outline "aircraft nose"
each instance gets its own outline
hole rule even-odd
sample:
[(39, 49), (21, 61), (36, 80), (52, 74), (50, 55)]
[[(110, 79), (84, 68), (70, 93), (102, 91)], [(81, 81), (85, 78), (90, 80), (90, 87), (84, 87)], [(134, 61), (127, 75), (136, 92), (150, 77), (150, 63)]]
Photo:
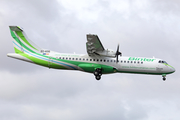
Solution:
[(174, 67), (173, 70), (174, 73), (176, 71)]
[(175, 68), (172, 67), (170, 68), (172, 73), (176, 72), (175, 71)]

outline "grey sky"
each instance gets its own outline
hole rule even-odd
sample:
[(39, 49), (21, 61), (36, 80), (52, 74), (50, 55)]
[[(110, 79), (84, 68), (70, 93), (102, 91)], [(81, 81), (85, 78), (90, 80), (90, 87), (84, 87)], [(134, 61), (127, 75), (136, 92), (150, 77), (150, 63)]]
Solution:
[[(1, 38), (0, 51), (1, 55), (0, 72), (0, 119), (5, 120), (33, 120), (57, 120), (61, 119), (66, 120), (97, 120), (102, 119), (107, 120), (111, 119), (116, 120), (138, 120), (167, 119), (180, 120), (180, 94), (180, 84), (178, 71), (180, 67), (179, 63), (180, 59), (179, 54), (180, 49), (179, 45), (180, 31), (180, 2), (177, 0), (142, 0), (113, 0), (109, 1), (105, 0), (57, 0), (52, 1), (44, 0), (31, 0), (27, 1), (21, 0), (0, 0), (0, 22)], [(136, 75), (128, 74), (121, 74), (103, 75), (100, 81), (95, 80), (94, 75), (75, 71), (54, 70), (20, 61), (6, 57), (6, 54), (14, 52), (12, 41), (8, 26), (11, 25), (17, 25), (23, 27), (29, 38), (40, 47), (50, 49), (58, 52), (69, 53), (73, 52), (86, 54), (86, 34), (93, 33), (98, 35), (105, 48), (116, 49), (119, 42), (120, 49), (124, 56), (134, 56), (155, 57), (164, 59), (171, 65), (177, 69), (175, 73), (167, 76), (167, 81), (163, 82), (161, 76)]]

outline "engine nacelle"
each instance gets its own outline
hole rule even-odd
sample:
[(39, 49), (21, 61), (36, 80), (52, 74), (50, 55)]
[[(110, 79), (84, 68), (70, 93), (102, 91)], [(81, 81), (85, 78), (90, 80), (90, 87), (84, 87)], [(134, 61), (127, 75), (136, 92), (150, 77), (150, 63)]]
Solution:
[(108, 49), (106, 50), (105, 50), (101, 52), (95, 52), (98, 54), (102, 56), (109, 57), (116, 57), (116, 52), (112, 51), (114, 50)]

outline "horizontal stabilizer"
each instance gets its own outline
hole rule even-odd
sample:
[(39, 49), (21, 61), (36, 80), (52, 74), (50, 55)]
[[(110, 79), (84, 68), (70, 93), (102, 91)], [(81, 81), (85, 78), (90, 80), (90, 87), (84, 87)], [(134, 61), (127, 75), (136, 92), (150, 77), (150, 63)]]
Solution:
[(23, 31), (23, 29), (18, 26), (9, 26), (12, 31)]

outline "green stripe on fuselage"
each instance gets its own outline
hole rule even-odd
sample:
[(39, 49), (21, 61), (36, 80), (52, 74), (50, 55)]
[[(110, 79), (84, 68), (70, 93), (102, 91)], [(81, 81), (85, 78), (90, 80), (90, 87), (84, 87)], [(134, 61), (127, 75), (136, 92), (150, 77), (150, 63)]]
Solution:
[(144, 72), (140, 72), (126, 71), (118, 71), (116, 72), (122, 73), (126, 73), (139, 74), (146, 74), (151, 75), (149, 74), (153, 75), (157, 75), (168, 74), (170, 74), (174, 72), (162, 73), (156, 73)]
[[(49, 67), (57, 69), (68, 69), (60, 65), (55, 63), (51, 63), (50, 67), (48, 64), (48, 61), (44, 62), (42, 61), (46, 61), (40, 58), (38, 58), (31, 56), (30, 56), (24, 53), (16, 48), (15, 47), (15, 50), (17, 53), (21, 53), (21, 55), (31, 60), (37, 64), (47, 67)], [(71, 64), (77, 66), (80, 64), (86, 64), (97, 65), (105, 67), (103, 68), (108, 68), (106, 69), (105, 69), (104, 73), (108, 73), (110, 72), (109, 69), (113, 69), (113, 67), (105, 65), (99, 64), (101, 65), (94, 63), (90, 63), (77, 61), (73, 61), (67, 60), (57, 59), (53, 57), (51, 57), (52, 60), (62, 61), (63, 62)], [(11, 33), (12, 36), (15, 40), (17, 42), (27, 51), (28, 51), (40, 57), (42, 57), (49, 58), (49, 56), (44, 55), (37, 53), (25, 45), (21, 42), (20, 41), (14, 33), (12, 30)], [(94, 72), (94, 70), (89, 70), (92, 72)]]
[(64, 60), (59, 60), (70, 64), (71, 64), (75, 65), (79, 67), (85, 71), (86, 72), (94, 73), (92, 72), (94, 72), (96, 68), (102, 68), (102, 73), (104, 74), (111, 73), (115, 73), (116, 71), (117, 70), (112, 68), (114, 67), (110, 66), (96, 63), (91, 63), (78, 61)]
[(29, 55), (24, 53), (20, 53), (20, 49), (19, 51), (16, 47), (15, 50), (18, 51), (18, 54), (27, 58), (34, 62), (36, 64), (46, 67), (50, 67), (56, 69), (68, 69), (66, 68), (65, 67), (58, 64), (58, 65), (54, 63), (49, 63), (49, 61), (43, 60), (38, 58), (32, 57), (34, 56), (29, 56)]
[(175, 68), (169, 65), (170, 64), (163, 63), (163, 64), (168, 66), (174, 69)]

